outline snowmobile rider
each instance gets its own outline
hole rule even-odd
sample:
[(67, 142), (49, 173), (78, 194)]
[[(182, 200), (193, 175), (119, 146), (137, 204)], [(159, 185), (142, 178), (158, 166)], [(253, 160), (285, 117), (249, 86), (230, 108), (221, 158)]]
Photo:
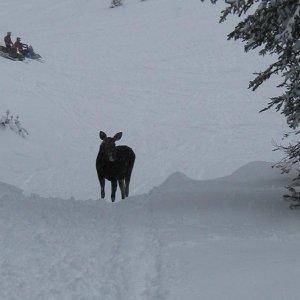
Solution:
[(5, 45), (8, 52), (10, 52), (11, 48), (12, 50), (13, 43), (11, 39), (11, 32), (7, 32), (7, 34), (4, 38)]
[(17, 39), (15, 43), (13, 44), (13, 48), (19, 51), (20, 52), (22, 52), (23, 48), (23, 44), (21, 42), (21, 38), (17, 37)]

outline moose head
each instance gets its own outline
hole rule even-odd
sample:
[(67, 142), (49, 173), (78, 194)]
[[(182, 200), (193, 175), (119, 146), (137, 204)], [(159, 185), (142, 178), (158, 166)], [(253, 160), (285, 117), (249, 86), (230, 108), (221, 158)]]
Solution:
[(116, 159), (116, 147), (115, 142), (121, 139), (122, 135), (122, 132), (120, 132), (114, 135), (114, 137), (107, 137), (107, 135), (102, 131), (100, 131), (99, 135), (101, 140), (102, 140), (101, 146), (102, 150), (107, 156), (109, 160), (109, 161), (114, 162)]

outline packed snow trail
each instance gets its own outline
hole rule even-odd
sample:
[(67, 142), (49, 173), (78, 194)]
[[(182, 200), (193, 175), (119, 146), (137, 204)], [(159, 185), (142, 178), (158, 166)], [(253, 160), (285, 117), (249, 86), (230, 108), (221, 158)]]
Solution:
[(18, 188), (0, 183), (0, 299), (67, 299), (144, 300), (251, 299), (298, 299), (298, 280), (300, 273), (299, 250), (299, 235), (300, 221), (298, 211), (292, 211), (282, 199), (283, 187), (289, 180), (271, 169), (269, 163), (257, 162), (243, 167), (229, 177), (206, 181), (194, 181), (179, 173), (174, 174), (150, 193), (130, 198), (113, 204), (105, 201), (82, 201), (42, 198), (36, 195), (25, 197)]
[(78, 199), (98, 198), (100, 190), (95, 168), (95, 161), (99, 147), (99, 129), (114, 134), (120, 130), (124, 133), (121, 144), (126, 144), (133, 148), (137, 156), (132, 183), (132, 193), (136, 194), (151, 190), (173, 173), (180, 171), (195, 179), (214, 178), (228, 174), (243, 164), (253, 160), (271, 160), (280, 154), (272, 152), (271, 138), (277, 139), (282, 136), (283, 122), (276, 112), (257, 113), (265, 105), (267, 97), (274, 95), (274, 85), (267, 86), (254, 94), (246, 89), (252, 73), (262, 68), (265, 61), (254, 54), (244, 54), (240, 44), (226, 42), (226, 35), (232, 27), (235, 20), (219, 26), (218, 19), (221, 6), (215, 6), (195, 0), (191, 0), (188, 4), (180, 0), (142, 1), (128, 0), (120, 7), (110, 10), (107, 1), (28, 0), (24, 2), (17, 0), (11, 0), (1, 4), (0, 19), (1, 35), (11, 30), (14, 38), (19, 35), (24, 42), (31, 43), (45, 59), (45, 64), (31, 61), (27, 64), (9, 61), (0, 57), (1, 107), (3, 115), (7, 109), (20, 115), (23, 125), (31, 135), (25, 140), (1, 130), (0, 163), (0, 180), (17, 186), (29, 193), (34, 192), (44, 196), (74, 197)]

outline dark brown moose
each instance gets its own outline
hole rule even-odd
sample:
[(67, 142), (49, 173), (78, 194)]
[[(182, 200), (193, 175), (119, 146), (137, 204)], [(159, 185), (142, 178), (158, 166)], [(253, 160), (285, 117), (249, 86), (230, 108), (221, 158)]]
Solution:
[(105, 198), (105, 179), (111, 181), (111, 199), (114, 203), (118, 182), (121, 193), (122, 199), (124, 199), (129, 196), (129, 187), (131, 175), (135, 160), (135, 154), (131, 148), (124, 145), (120, 146), (116, 146), (115, 142), (120, 140), (122, 136), (122, 132), (115, 134), (114, 137), (109, 137), (101, 130), (99, 136), (102, 141), (96, 161), (96, 166), (98, 177), (100, 183), (101, 189), (101, 198)]

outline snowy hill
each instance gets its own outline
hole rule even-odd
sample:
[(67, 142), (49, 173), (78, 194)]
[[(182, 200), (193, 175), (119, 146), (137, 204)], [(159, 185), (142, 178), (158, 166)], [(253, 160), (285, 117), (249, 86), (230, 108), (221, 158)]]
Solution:
[[(246, 165), (231, 176), (214, 180), (200, 181), (191, 180), (177, 172), (148, 194), (130, 198), (116, 205), (103, 201), (79, 201), (44, 198), (34, 195), (27, 197), (23, 195), (21, 190), (6, 184), (0, 183), (0, 299), (122, 299), (126, 300), (141, 299), (170, 299), (174, 300), (189, 299), (297, 299), (300, 265), (298, 257), (300, 220), (298, 214), (288, 208), (281, 195), (288, 179), (270, 170), (270, 164), (257, 162)], [(265, 174), (263, 182), (257, 182), (256, 176), (259, 172)], [(248, 186), (249, 181), (257, 183)]]
[[(44, 57), (45, 62), (12, 62), (0, 57), (0, 114), (8, 110), (18, 115), (30, 135), (25, 140), (10, 130), (0, 129), (0, 299), (73, 299), (137, 300), (260, 299), (297, 299), (300, 265), (298, 257), (300, 221), (297, 212), (289, 210), (281, 195), (289, 179), (279, 174), (263, 161), (275, 159), (280, 155), (272, 152), (271, 138), (278, 139), (286, 127), (276, 112), (269, 112), (259, 115), (258, 111), (265, 105), (267, 97), (274, 95), (274, 86), (268, 86), (254, 94), (246, 90), (251, 72), (261, 69), (264, 62), (253, 55), (245, 55), (239, 45), (225, 41), (226, 34), (234, 24), (233, 19), (221, 26), (217, 22), (220, 6), (213, 7), (198, 0), (151, 0), (143, 1), (127, 0), (121, 8), (109, 9), (109, 1), (93, 0), (11, 0), (1, 4), (0, 27), (3, 32), (10, 31), (32, 45)], [(137, 157), (132, 184), (133, 196), (114, 204), (99, 199), (99, 185), (96, 174), (95, 161), (99, 146), (99, 129), (111, 134), (123, 131), (123, 142), (134, 149)]]
[(245, 55), (240, 45), (226, 42), (226, 34), (235, 22), (231, 20), (224, 25), (219, 25), (217, 21), (221, 7), (193, 0), (188, 3), (180, 0), (151, 0), (143, 1), (127, 0), (123, 6), (116, 9), (108, 9), (109, 1), (92, 0), (86, 1), (50, 0), (10, 0), (1, 4), (0, 25), (3, 35), (7, 30), (12, 31), (14, 37), (21, 36), (23, 41), (31, 43), (44, 58), (46, 63), (31, 62), (27, 64), (0, 59), (1, 114), (8, 110), (19, 115), (30, 135), (25, 141), (12, 133), (0, 131), (0, 180), (43, 196), (74, 197), (83, 199), (99, 197), (99, 188), (95, 168), (95, 160), (99, 145), (98, 133), (100, 129), (112, 134), (118, 131), (124, 131), (123, 143), (133, 147), (137, 155), (136, 165), (133, 174), (132, 190), (134, 194), (145, 192), (158, 185), (174, 172), (182, 172), (195, 179), (209, 179), (227, 175), (248, 161), (276, 159), (278, 154), (272, 152), (271, 138), (279, 139), (285, 126), (276, 113), (270, 112), (259, 115), (258, 111), (265, 105), (267, 97), (274, 95), (274, 86), (266, 87), (255, 94), (246, 90), (252, 72), (262, 68), (263, 62), (254, 55)]

